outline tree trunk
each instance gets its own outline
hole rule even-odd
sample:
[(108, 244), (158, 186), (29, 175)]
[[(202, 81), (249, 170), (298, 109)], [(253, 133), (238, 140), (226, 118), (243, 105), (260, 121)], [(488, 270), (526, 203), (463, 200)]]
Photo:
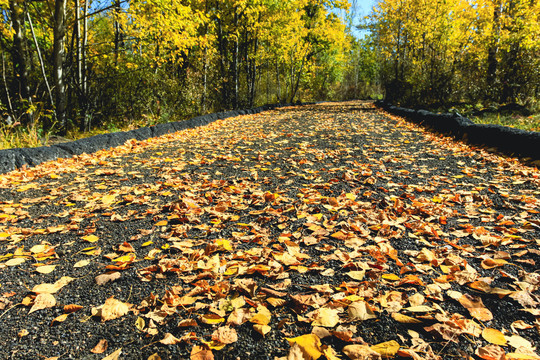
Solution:
[(42, 73), (52, 106), (54, 106), (54, 101), (51, 89), (48, 80), (44, 64), (39, 46), (35, 34), (31, 19), (29, 14), (27, 14), (28, 21), (30, 28), (33, 40), (34, 41), (39, 60)]
[(500, 2), (494, 2), (493, 21), (493, 33), (490, 46), (488, 50), (487, 65), (487, 86), (488, 98), (491, 100), (495, 99), (497, 92), (496, 86), (497, 78), (497, 74), (498, 62), (497, 57), (498, 47), (500, 28), (500, 15), (501, 7)]
[[(29, 73), (28, 69), (30, 61), (28, 57), (26, 38), (24, 29), (26, 6), (23, 0), (10, 0), (9, 5), (10, 5), (12, 25), (14, 33), (13, 36), (13, 41), (12, 56), (14, 71), (13, 93), (19, 94), (20, 100), (28, 102), (27, 106), (32, 105), (32, 99), (30, 95), (30, 90), (28, 81)], [(33, 124), (33, 113), (25, 111), (21, 123), (26, 126)]]
[(53, 67), (55, 88), (56, 108), (56, 119), (59, 125), (60, 131), (63, 136), (66, 132), (66, 96), (66, 92), (64, 80), (64, 59), (65, 51), (64, 47), (65, 35), (65, 9), (66, 5), (65, 0), (56, 0), (55, 5), (54, 24), (53, 35), (54, 33), (53, 56)]

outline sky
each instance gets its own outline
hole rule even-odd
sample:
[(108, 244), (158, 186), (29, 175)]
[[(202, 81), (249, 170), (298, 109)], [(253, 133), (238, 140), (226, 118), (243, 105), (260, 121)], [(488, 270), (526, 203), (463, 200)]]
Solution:
[[(357, 13), (357, 18), (360, 19), (370, 14), (371, 11), (374, 5), (376, 4), (377, 0), (358, 0), (354, 1), (350, 0), (354, 7), (355, 5), (355, 9), (351, 9), (351, 11), (356, 11)], [(363, 30), (355, 30), (357, 29), (353, 30), (353, 35), (357, 37), (361, 37), (367, 33), (367, 31)]]

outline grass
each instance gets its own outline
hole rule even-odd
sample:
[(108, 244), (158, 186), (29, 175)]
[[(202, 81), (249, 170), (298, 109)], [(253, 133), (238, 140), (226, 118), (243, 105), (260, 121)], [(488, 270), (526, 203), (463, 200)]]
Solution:
[(540, 113), (535, 114), (528, 116), (524, 116), (516, 114), (509, 114), (494, 113), (481, 116), (469, 116), (470, 120), (478, 124), (493, 124), (511, 127), (529, 131), (540, 131)]
[(44, 137), (40, 135), (42, 131), (36, 126), (24, 127), (16, 123), (12, 125), (0, 125), (0, 149), (18, 148), (27, 147), (35, 147), (43, 145), (43, 139), (48, 139), (48, 135)]

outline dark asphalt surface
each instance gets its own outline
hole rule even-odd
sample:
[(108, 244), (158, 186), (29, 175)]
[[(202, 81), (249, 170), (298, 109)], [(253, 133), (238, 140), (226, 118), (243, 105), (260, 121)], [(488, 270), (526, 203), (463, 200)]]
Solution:
[[(0, 359), (101, 359), (121, 348), (120, 359), (149, 359), (155, 353), (163, 359), (189, 359), (196, 346), (210, 347), (215, 359), (273, 359), (288, 356), (292, 345), (286, 339), (315, 332), (322, 338), (321, 351), (331, 349), (346, 360), (345, 346), (397, 341), (401, 349), (396, 358), (411, 350), (424, 359), (452, 359), (469, 356), (490, 343), (480, 334), (484, 328), (496, 329), (506, 336), (505, 352), (533, 355), (539, 339), (540, 172), (517, 161), (462, 144), (432, 133), (374, 108), (369, 102), (348, 102), (284, 108), (215, 121), (208, 125), (142, 141), (132, 140), (120, 147), (76, 156), (0, 175), (0, 330)], [(478, 319), (457, 300), (460, 293), (479, 298), (493, 319)], [(238, 340), (219, 348), (211, 336), (226, 323), (237, 332)], [(351, 303), (367, 303), (376, 318), (362, 320), (350, 316)], [(37, 285), (59, 281), (64, 275), (71, 278), (47, 296), (38, 296)], [(119, 316), (107, 321), (95, 308), (118, 299), (108, 311)], [(416, 317), (420, 325), (396, 321), (395, 313)], [(111, 281), (98, 286), (96, 276), (115, 272)], [(179, 339), (176, 344), (163, 344), (168, 333)], [(244, 312), (246, 319), (235, 323), (230, 317)], [(107, 350), (94, 349), (101, 339), (107, 342)], [(73, 304), (81, 309), (64, 316)], [(329, 336), (317, 329), (322, 322)], [(40, 300), (49, 305), (40, 310)], [(330, 319), (321, 318), (321, 308)]]

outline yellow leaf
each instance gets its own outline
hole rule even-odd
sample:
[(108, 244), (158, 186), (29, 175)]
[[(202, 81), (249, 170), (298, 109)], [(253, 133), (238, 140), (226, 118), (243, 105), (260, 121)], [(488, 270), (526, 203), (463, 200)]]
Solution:
[(312, 323), (313, 327), (314, 326), (333, 327), (337, 325), (340, 320), (338, 310), (334, 309), (326, 308), (321, 308), (315, 312), (315, 319)]
[(211, 314), (206, 314), (201, 317), (201, 321), (206, 324), (218, 324), (224, 322), (225, 320), (224, 318), (216, 314), (209, 313)]
[(92, 309), (92, 315), (101, 317), (102, 321), (114, 320), (127, 314), (132, 305), (127, 303), (124, 303), (118, 300), (114, 299), (114, 297), (111, 297), (106, 300), (104, 305)]
[(506, 260), (502, 259), (493, 259), (487, 258), (489, 259), (484, 259), (481, 263), (481, 267), (484, 269), (490, 269), (503, 266), (508, 263)]
[(348, 310), (349, 316), (354, 320), (361, 320), (361, 321), (378, 318), (377, 317), (366, 302), (362, 301), (355, 301), (349, 305)]
[(371, 346), (371, 349), (386, 357), (393, 357), (398, 351), (400, 347), (400, 344), (394, 340), (393, 340), (381, 343)]
[(398, 313), (392, 313), (391, 316), (393, 319), (400, 323), (413, 324), (422, 323), (422, 321), (415, 318)]
[(5, 265), (10, 266), (16, 266), (21, 264), (25, 262), (27, 260), (24, 258), (14, 258), (5, 262)]
[(117, 262), (131, 262), (135, 260), (136, 259), (136, 255), (133, 253), (129, 253), (129, 254), (112, 259), (112, 261)]
[(47, 265), (43, 266), (40, 266), (36, 268), (36, 271), (42, 274), (48, 274), (55, 270), (56, 265)]
[(487, 341), (493, 344), (498, 345), (504, 346), (507, 342), (505, 336), (498, 330), (491, 328), (484, 328), (482, 332), (482, 337)]
[(74, 265), (75, 268), (83, 267), (88, 265), (90, 262), (90, 260), (81, 260), (77, 262)]
[(117, 195), (106, 195), (102, 197), (102, 203), (106, 205), (109, 205), (115, 202), (116, 196)]
[(348, 345), (343, 348), (343, 352), (352, 360), (370, 360), (381, 359), (381, 355), (376, 351), (370, 348), (369, 345)]
[(383, 279), (388, 280), (395, 281), (400, 280), (400, 277), (394, 274), (383, 274), (382, 277)]
[(142, 244), (141, 243), (141, 247), (145, 247), (150, 245), (153, 244), (153, 241), (151, 240), (146, 242)]
[(35, 294), (46, 293), (53, 294), (60, 290), (60, 289), (74, 280), (73, 278), (66, 276), (64, 276), (58, 280), (54, 283), (53, 284), (47, 283), (40, 284), (33, 287), (32, 292), (37, 293)]
[(254, 330), (255, 330), (264, 337), (267, 334), (271, 331), (271, 327), (267, 325), (255, 324), (253, 326)]
[(53, 319), (51, 323), (51, 327), (52, 326), (56, 323), (61, 323), (65, 321), (69, 315), (70, 314), (66, 313), (61, 315), (60, 315)]
[(99, 240), (99, 239), (100, 238), (95, 235), (85, 235), (87, 236), (83, 236), (82, 239), (88, 242), (93, 243)]
[(115, 351), (107, 356), (101, 359), (102, 360), (118, 360), (122, 352), (122, 348), (120, 348)]
[(165, 226), (169, 223), (168, 222), (167, 220), (162, 220), (158, 222), (154, 225), (157, 226)]
[(44, 252), (49, 248), (49, 245), (43, 244), (39, 244), (41, 245), (36, 245), (31, 248), (30, 247), (30, 251), (34, 254), (36, 254)]
[(251, 317), (249, 321), (255, 324), (266, 325), (269, 323), (270, 323), (271, 318), (266, 315), (267, 314), (258, 313)]
[(143, 318), (139, 317), (137, 317), (137, 320), (135, 322), (135, 326), (139, 331), (143, 331), (145, 326), (145, 320)]
[(317, 335), (313, 334), (302, 335), (294, 338), (286, 338), (290, 345), (297, 344), (305, 355), (306, 360), (315, 360), (323, 355), (321, 347), (321, 343), (320, 339)]
[(362, 271), (351, 271), (347, 273), (348, 276), (355, 280), (359, 281), (363, 280), (363, 279), (365, 275), (365, 270), (360, 270)]

